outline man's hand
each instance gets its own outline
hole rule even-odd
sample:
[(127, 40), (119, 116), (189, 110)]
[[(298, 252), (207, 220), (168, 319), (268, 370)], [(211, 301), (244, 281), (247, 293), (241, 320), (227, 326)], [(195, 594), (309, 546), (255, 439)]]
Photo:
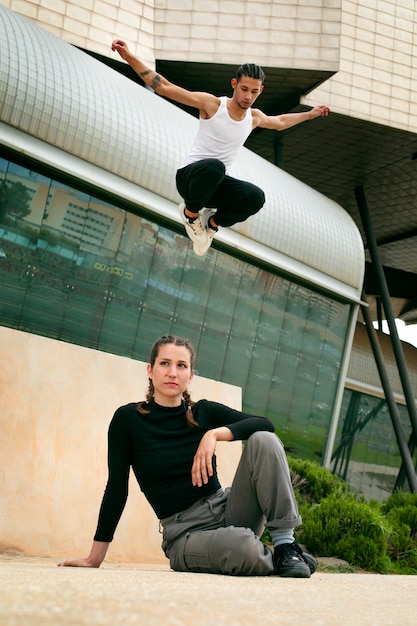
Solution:
[(310, 112), (311, 119), (313, 119), (322, 116), (328, 116), (330, 111), (329, 107), (326, 105), (316, 105)]
[(117, 51), (121, 57), (125, 60), (127, 60), (127, 58), (132, 56), (127, 45), (125, 41), (118, 39), (117, 39), (112, 42), (112, 46), (111, 47), (112, 51)]

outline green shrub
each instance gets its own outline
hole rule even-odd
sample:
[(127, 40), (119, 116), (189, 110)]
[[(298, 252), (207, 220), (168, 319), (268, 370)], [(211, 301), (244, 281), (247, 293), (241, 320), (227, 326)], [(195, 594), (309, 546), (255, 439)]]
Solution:
[(391, 526), (391, 532), (387, 541), (387, 552), (391, 561), (391, 571), (395, 573), (412, 574), (417, 574), (417, 494), (412, 494), (398, 491), (393, 494), (382, 504), (381, 509), (385, 515)]
[[(350, 493), (348, 484), (315, 462), (289, 457), (288, 461), (290, 469), (292, 484), (303, 521), (302, 527), (296, 530), (297, 541), (303, 544), (309, 552), (319, 557), (338, 557), (346, 561), (352, 566), (382, 573), (417, 574), (417, 495), (398, 491), (394, 493), (382, 504), (374, 500), (366, 501), (362, 495)], [(266, 543), (270, 541), (269, 532), (265, 531), (263, 538)]]
[(290, 469), (293, 487), (296, 493), (298, 502), (318, 503), (324, 498), (332, 494), (341, 494), (349, 492), (347, 483), (342, 480), (327, 469), (312, 461), (297, 459), (288, 456), (288, 461)]
[(324, 498), (317, 504), (311, 506), (306, 503), (301, 505), (300, 510), (303, 520), (303, 525), (298, 534), (298, 540), (305, 545), (314, 554), (321, 556), (332, 556), (346, 560), (352, 565), (372, 571), (385, 572), (389, 570), (389, 561), (386, 550), (386, 540), (390, 530), (380, 510), (351, 494), (345, 492), (332, 494)]

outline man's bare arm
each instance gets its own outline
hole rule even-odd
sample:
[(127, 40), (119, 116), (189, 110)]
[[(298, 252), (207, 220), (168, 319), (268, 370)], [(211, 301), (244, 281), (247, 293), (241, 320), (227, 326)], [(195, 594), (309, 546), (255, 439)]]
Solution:
[(123, 40), (117, 39), (112, 42), (112, 50), (118, 52), (121, 58), (125, 60), (145, 83), (160, 95), (182, 104), (196, 108), (203, 112), (209, 117), (214, 114), (219, 105), (219, 100), (214, 95), (204, 92), (192, 92), (172, 83), (155, 71), (150, 69), (141, 61), (131, 53), (126, 43)]
[[(147, 69), (139, 73), (139, 75), (150, 87), (156, 91), (160, 88), (162, 83), (162, 79), (160, 75), (153, 71), (149, 69)], [(145, 78), (149, 75), (149, 78), (150, 82)]]
[(296, 125), (315, 118), (329, 115), (329, 107), (326, 105), (318, 105), (309, 111), (296, 113), (291, 113), (274, 116), (268, 116), (259, 110), (254, 110), (253, 113), (254, 127), (258, 127), (280, 131), (285, 130)]

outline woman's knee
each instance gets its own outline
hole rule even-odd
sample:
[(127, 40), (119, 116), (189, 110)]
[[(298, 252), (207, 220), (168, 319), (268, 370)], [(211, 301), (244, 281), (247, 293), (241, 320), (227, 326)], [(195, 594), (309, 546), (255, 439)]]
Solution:
[(250, 435), (245, 445), (251, 448), (262, 449), (269, 449), (274, 450), (279, 449), (283, 451), (284, 447), (281, 441), (276, 434), (268, 431), (258, 431)]

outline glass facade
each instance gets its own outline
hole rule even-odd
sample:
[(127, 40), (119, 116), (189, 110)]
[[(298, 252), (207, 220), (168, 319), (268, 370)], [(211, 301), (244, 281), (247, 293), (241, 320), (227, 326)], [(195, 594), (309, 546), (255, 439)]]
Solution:
[(144, 361), (148, 358), (150, 344), (161, 334), (173, 333), (191, 338), (197, 350), (197, 374), (243, 387), (243, 410), (270, 416), (290, 452), (302, 457), (319, 459), (324, 449), (339, 379), (342, 356), (350, 318), (350, 304), (338, 302), (254, 264), (213, 248), (203, 257), (195, 257), (187, 237), (152, 219), (138, 207), (135, 214), (109, 202), (84, 192), (81, 183), (65, 184), (9, 160), (0, 159), (0, 324), (9, 327)]
[[(402, 463), (400, 452), (394, 435), (393, 428), (388, 408), (385, 399), (376, 397), (349, 389), (345, 389), (339, 421), (339, 428), (334, 447), (332, 471), (348, 482), (352, 488), (361, 492), (369, 499), (373, 498), (379, 501), (387, 498), (394, 490)], [(411, 425), (406, 406), (397, 404), (405, 437), (409, 439), (411, 432)], [(408, 484), (406, 479), (401, 484), (401, 489), (408, 490)]]

